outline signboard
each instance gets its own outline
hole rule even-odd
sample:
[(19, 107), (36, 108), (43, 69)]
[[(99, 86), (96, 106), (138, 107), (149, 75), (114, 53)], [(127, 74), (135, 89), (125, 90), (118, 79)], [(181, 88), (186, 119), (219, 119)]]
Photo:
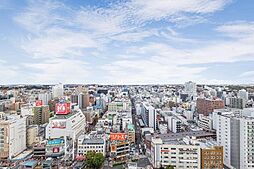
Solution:
[(64, 139), (58, 138), (56, 139), (48, 140), (47, 144), (52, 146), (52, 145), (56, 146), (54, 145), (63, 145), (64, 143)]
[(110, 133), (110, 140), (112, 141), (117, 140), (118, 141), (122, 141), (126, 140), (126, 134), (124, 133)]
[(42, 106), (43, 102), (42, 104), (42, 100), (36, 100), (36, 106)]
[(117, 145), (111, 145), (111, 152), (116, 152), (116, 148), (117, 150), (116, 146)]
[(54, 128), (65, 129), (66, 127), (66, 122), (64, 121), (57, 120), (53, 120), (52, 123), (52, 128)]
[(53, 147), (52, 152), (55, 153), (59, 153), (60, 149), (59, 147)]
[(57, 103), (56, 106), (56, 114), (59, 115), (65, 115), (70, 113), (70, 103)]

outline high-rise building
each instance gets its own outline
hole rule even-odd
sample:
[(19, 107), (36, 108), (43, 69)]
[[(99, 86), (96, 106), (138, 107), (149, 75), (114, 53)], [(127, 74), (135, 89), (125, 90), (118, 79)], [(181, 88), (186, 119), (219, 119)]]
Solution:
[(148, 104), (149, 103), (146, 103), (142, 104), (142, 106), (141, 115), (144, 122), (147, 126), (155, 129), (155, 131), (157, 127), (156, 114), (154, 107)]
[(26, 149), (26, 118), (18, 115), (8, 115), (8, 116), (1, 112), (0, 117), (0, 159), (11, 159), (16, 156), (22, 152)]
[(225, 106), (224, 101), (220, 99), (215, 99), (217, 100), (202, 98), (198, 98), (196, 104), (198, 114), (205, 114), (203, 115), (207, 116), (211, 113), (216, 109), (223, 109)]
[(63, 84), (59, 84), (52, 87), (53, 98), (61, 98), (63, 96), (64, 92)]
[(43, 105), (48, 105), (49, 102), (52, 98), (52, 94), (47, 92), (45, 93), (39, 93), (38, 98), (38, 100), (41, 100)]
[(253, 156), (254, 156), (253, 150), (254, 144), (254, 117), (252, 116), (246, 116), (241, 113), (243, 112), (237, 111), (233, 112), (229, 112), (225, 110), (220, 110), (213, 112), (214, 126), (217, 131), (217, 140), (218, 144), (224, 147), (224, 164), (229, 167), (234, 168), (241, 169), (254, 168), (254, 160)]
[(246, 104), (246, 100), (242, 98), (234, 97), (227, 97), (226, 100), (226, 105), (231, 108), (234, 108), (241, 109), (245, 108)]
[(196, 97), (197, 95), (197, 87), (196, 83), (195, 83), (191, 81), (187, 82), (184, 84), (184, 91), (187, 95), (188, 94), (189, 97)]
[(238, 96), (238, 97), (244, 99), (247, 103), (248, 99), (248, 93), (245, 89), (241, 89), (240, 91), (239, 89)]
[(41, 125), (49, 122), (50, 115), (49, 112), (49, 106), (35, 106), (33, 109), (33, 124)]

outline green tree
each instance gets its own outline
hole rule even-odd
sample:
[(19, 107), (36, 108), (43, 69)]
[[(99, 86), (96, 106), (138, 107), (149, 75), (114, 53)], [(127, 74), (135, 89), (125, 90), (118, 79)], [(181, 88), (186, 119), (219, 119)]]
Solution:
[(170, 165), (165, 168), (167, 169), (174, 169), (174, 167)]
[(91, 151), (87, 153), (86, 157), (86, 161), (87, 167), (85, 168), (93, 169), (97, 169), (101, 167), (104, 162), (105, 158), (102, 153), (97, 153), (93, 151)]

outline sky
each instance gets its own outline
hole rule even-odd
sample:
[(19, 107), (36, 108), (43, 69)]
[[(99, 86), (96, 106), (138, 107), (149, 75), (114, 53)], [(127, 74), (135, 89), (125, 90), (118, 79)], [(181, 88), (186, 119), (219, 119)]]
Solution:
[(248, 0), (58, 0), (0, 0), (0, 84), (44, 84), (67, 83), (89, 84), (93, 83), (102, 84), (162, 84), (183, 83), (189, 80), (204, 84), (254, 84), (254, 0)]

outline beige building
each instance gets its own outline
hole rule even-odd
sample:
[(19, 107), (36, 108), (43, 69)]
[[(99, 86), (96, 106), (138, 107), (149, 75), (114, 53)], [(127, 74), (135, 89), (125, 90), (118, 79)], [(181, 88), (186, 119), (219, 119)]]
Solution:
[(34, 126), (29, 126), (27, 129), (27, 145), (28, 147), (32, 147), (34, 144), (39, 143), (40, 139), (40, 137), (38, 135), (38, 126), (36, 125), (32, 125)]
[(18, 115), (7, 115), (3, 113), (0, 113), (0, 159), (10, 159), (16, 156), (22, 152), (26, 149), (26, 118)]
[(49, 112), (49, 106), (37, 106), (33, 108), (33, 124), (41, 125), (49, 122), (50, 115)]

